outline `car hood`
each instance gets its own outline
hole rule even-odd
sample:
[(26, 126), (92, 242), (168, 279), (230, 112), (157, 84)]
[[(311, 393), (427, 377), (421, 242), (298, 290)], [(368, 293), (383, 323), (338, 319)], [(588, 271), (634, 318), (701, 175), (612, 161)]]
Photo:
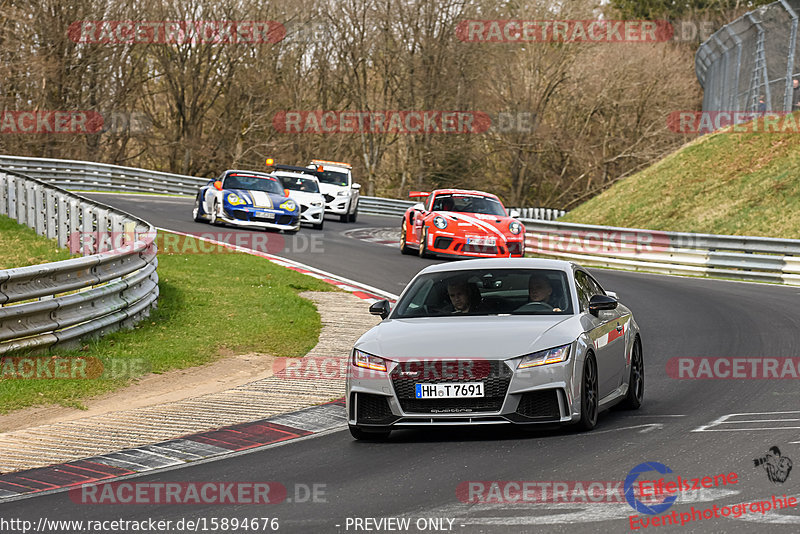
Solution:
[(282, 195), (260, 191), (233, 189), (223, 189), (223, 195), (230, 193), (234, 193), (241, 198), (246, 200), (249, 202), (245, 206), (262, 208), (277, 209), (287, 198)]
[(339, 191), (345, 190), (349, 190), (351, 188), (348, 186), (344, 186), (332, 184), (324, 183), (320, 182), (319, 187), (322, 194), (330, 194), (335, 196)]
[(318, 193), (299, 191), (290, 190), (290, 197), (303, 204), (309, 204), (314, 201), (323, 202), (324, 204), (324, 198), (322, 194)]
[(455, 231), (459, 233), (469, 232), (472, 233), (485, 234), (489, 236), (504, 237), (511, 235), (509, 229), (509, 224), (516, 219), (505, 216), (496, 216), (484, 214), (436, 211), (436, 214), (444, 217), (449, 222), (446, 231)]
[(582, 331), (579, 315), (562, 316), (520, 315), (516, 316), (480, 316), (392, 319), (384, 321), (363, 335), (355, 344), (355, 348), (382, 357), (395, 360), (427, 358), (440, 358), (457, 359), (468, 358), (507, 359), (569, 343), (577, 339)]

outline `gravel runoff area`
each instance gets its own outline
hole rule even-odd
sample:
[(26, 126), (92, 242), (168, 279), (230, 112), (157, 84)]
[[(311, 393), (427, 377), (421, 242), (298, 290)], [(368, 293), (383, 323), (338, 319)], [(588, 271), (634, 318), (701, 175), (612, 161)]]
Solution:
[[(369, 314), (367, 303), (349, 293), (335, 292), (307, 292), (300, 295), (315, 302), (321, 317), (322, 327), (318, 343), (303, 359), (325, 358), (324, 362), (307, 360), (307, 365), (300, 364), (299, 370), (290, 373), (304, 378), (290, 378), (285, 372), (224, 391), (173, 402), (0, 433), (0, 472), (17, 471), (50, 465), (163, 441), (225, 426), (262, 419), (275, 415), (290, 412), (339, 398), (344, 395), (344, 375), (333, 371), (330, 359), (343, 360), (348, 357), (354, 343), (360, 335), (380, 321)], [(317, 372), (321, 362), (327, 364)]]

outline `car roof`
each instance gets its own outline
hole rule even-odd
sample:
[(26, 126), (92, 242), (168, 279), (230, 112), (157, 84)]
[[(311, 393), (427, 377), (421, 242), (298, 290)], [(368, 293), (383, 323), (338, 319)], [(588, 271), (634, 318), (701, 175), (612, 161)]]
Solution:
[(547, 269), (571, 272), (577, 265), (572, 262), (560, 260), (537, 258), (488, 258), (486, 259), (473, 259), (460, 261), (453, 263), (442, 263), (426, 267), (418, 274), (441, 272), (470, 270), (477, 269), (496, 269), (500, 268), (517, 269)]
[(260, 177), (269, 178), (275, 179), (275, 176), (270, 173), (260, 171), (240, 170), (226, 170), (224, 174), (225, 174), (226, 178), (229, 174), (240, 173), (244, 175), (248, 175)]
[(431, 192), (431, 196), (438, 194), (468, 194), (485, 196), (496, 199), (499, 197), (491, 193), (486, 192), (477, 190), (453, 189), (438, 189)]

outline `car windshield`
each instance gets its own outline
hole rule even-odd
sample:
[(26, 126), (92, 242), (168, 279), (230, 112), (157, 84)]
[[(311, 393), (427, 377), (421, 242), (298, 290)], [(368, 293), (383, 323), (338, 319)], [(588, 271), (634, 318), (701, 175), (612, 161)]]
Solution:
[(503, 315), (568, 315), (574, 312), (566, 273), (558, 270), (540, 269), (485, 269), (481, 270), (465, 270), (430, 273), (416, 278), (397, 304), (391, 317), (395, 319), (468, 315), (474, 316)]
[(348, 186), (348, 174), (344, 172), (340, 172), (331, 170), (324, 170), (320, 173), (318, 173), (319, 179), (321, 183), (331, 184), (339, 186)]
[(260, 191), (282, 195), (283, 189), (276, 179), (272, 177), (234, 173), (227, 175), (223, 184), (223, 188), (228, 189), (238, 189), (254, 191)]
[(280, 176), (280, 178), (284, 188), (295, 191), (314, 193), (319, 193), (319, 188), (316, 180), (308, 178), (284, 176)]
[(506, 216), (505, 210), (500, 202), (491, 198), (479, 195), (459, 194), (438, 194), (435, 198), (433, 204), (432, 211), (452, 211), (456, 212), (484, 214), (499, 216)]

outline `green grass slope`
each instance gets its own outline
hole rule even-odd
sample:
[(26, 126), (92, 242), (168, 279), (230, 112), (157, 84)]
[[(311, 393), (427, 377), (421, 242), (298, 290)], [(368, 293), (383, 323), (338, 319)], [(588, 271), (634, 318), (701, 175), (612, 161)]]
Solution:
[(569, 222), (662, 230), (722, 234), (800, 238), (800, 135), (789, 133), (740, 133), (723, 131), (701, 137), (650, 167), (617, 183), (600, 195), (579, 206), (560, 220)]

